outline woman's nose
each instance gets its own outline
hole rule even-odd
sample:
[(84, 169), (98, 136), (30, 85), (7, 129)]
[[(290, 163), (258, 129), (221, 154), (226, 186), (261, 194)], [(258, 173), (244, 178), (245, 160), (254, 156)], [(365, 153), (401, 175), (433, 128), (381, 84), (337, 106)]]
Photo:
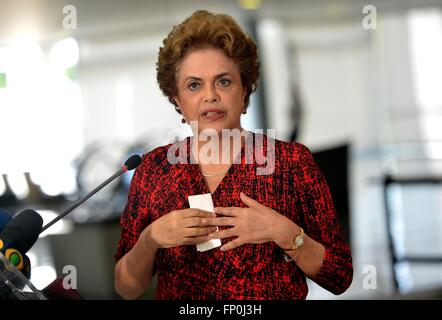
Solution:
[(205, 92), (204, 102), (212, 103), (218, 101), (218, 97), (215, 86), (207, 86), (207, 88)]

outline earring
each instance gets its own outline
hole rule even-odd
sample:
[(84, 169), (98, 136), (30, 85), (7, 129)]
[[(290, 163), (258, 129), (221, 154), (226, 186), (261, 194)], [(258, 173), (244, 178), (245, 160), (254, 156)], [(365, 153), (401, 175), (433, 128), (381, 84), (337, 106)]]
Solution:
[(242, 114), (246, 114), (247, 113), (247, 109), (245, 106), (242, 110)]
[(184, 117), (181, 119), (181, 123), (184, 124), (186, 123), (186, 119)]

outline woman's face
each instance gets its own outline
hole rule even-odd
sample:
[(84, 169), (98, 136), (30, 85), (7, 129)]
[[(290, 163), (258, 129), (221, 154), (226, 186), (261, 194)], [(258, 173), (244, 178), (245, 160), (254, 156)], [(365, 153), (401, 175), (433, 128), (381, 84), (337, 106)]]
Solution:
[(241, 82), (240, 72), (234, 61), (230, 58), (220, 49), (211, 48), (196, 50), (186, 55), (178, 67), (176, 76), (178, 95), (173, 97), (180, 108), (187, 121), (198, 121), (198, 132), (200, 132), (205, 129), (214, 129), (220, 134), (222, 129), (232, 129), (236, 128), (240, 129), (240, 117), (242, 113), (246, 91)]

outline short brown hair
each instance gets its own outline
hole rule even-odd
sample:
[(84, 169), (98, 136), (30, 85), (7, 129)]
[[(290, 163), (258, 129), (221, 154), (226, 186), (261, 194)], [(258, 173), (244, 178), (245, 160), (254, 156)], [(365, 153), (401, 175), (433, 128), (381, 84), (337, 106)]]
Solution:
[(241, 81), (246, 90), (245, 103), (245, 107), (248, 106), (251, 93), (256, 90), (259, 74), (259, 63), (256, 43), (245, 33), (232, 17), (224, 14), (215, 14), (204, 10), (200, 10), (195, 12), (182, 23), (174, 26), (172, 30), (163, 41), (163, 47), (160, 47), (157, 65), (157, 80), (162, 91), (175, 106), (176, 110), (181, 113), (172, 97), (177, 95), (178, 92), (175, 75), (177, 67), (187, 53), (193, 50), (208, 48), (221, 48), (227, 56), (233, 59), (240, 71)]

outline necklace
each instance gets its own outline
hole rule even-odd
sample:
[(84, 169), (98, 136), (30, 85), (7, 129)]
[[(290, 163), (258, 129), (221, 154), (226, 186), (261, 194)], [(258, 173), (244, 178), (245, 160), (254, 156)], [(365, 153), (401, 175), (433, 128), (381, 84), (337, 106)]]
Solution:
[(221, 176), (227, 173), (228, 171), (227, 169), (227, 171), (219, 173), (214, 174), (202, 173), (201, 174), (205, 177), (212, 177)]

